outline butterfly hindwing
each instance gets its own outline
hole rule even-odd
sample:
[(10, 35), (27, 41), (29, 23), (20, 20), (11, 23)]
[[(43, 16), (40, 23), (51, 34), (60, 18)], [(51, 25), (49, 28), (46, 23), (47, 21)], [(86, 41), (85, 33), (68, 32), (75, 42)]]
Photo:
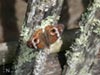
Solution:
[(45, 41), (42, 29), (37, 30), (33, 35), (32, 35), (30, 39), (27, 43), (27, 44), (30, 48), (41, 49), (45, 47)]
[(45, 29), (46, 36), (47, 36), (49, 41), (47, 41), (51, 44), (55, 42), (55, 40), (56, 42), (58, 38), (62, 36), (61, 35), (63, 31), (63, 25), (59, 24), (61, 25), (54, 25), (56, 26), (50, 25), (46, 26)]

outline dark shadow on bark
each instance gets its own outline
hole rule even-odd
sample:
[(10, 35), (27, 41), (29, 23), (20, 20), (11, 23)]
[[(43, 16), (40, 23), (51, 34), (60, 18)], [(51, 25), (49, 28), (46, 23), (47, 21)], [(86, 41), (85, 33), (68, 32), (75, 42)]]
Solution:
[[(60, 16), (61, 16), (59, 22), (59, 23), (63, 23), (61, 24), (67, 25), (68, 22), (70, 17), (68, 10), (69, 9), (68, 4), (68, 0), (64, 0), (62, 7), (61, 13)], [(67, 21), (67, 22), (66, 23), (66, 21)], [(65, 28), (66, 28), (66, 27), (65, 26)]]
[[(3, 34), (4, 42), (14, 41), (18, 41), (19, 37), (19, 31), (17, 25), (18, 27), (17, 22), (15, 7), (16, 0), (0, 0), (0, 7), (1, 5), (0, 12), (1, 24), (3, 28)], [(8, 65), (7, 67), (5, 64), (5, 70), (2, 72), (5, 73), (1, 75), (10, 75), (10, 71), (9, 73), (7, 72), (6, 71), (6, 67), (11, 68), (12, 65)], [(7, 44), (9, 52), (7, 55), (11, 55), (12, 53), (12, 52), (9, 48), (9, 44)], [(14, 58), (9, 58), (11, 59), (7, 58), (8, 61), (12, 59)]]
[(25, 1), (27, 4), (28, 0), (27, 0), (22, 0)]
[(88, 5), (92, 3), (94, 0), (82, 0), (82, 3), (85, 10), (87, 9)]
[(66, 66), (66, 60), (67, 62), (65, 55), (67, 51), (68, 51), (72, 52), (70, 48), (70, 47), (75, 40), (75, 38), (79, 37), (80, 36), (75, 33), (79, 30), (79, 28), (75, 28), (77, 29), (65, 30), (64, 31), (62, 35), (63, 44), (62, 45), (61, 50), (58, 54), (59, 59), (62, 69), (64, 69), (65, 64)]
[[(68, 4), (68, 0), (64, 0), (62, 7), (61, 14), (60, 15), (60, 19), (58, 23), (64, 24), (65, 26), (65, 28), (68, 28), (66, 27), (70, 17), (68, 10), (69, 9)], [(67, 52), (64, 51), (62, 51), (58, 53), (58, 56), (60, 64), (63, 70), (63, 66), (66, 64), (66, 60), (65, 53)], [(67, 22), (66, 23), (66, 21), (67, 21)], [(66, 30), (66, 29), (65, 29), (65, 30)]]

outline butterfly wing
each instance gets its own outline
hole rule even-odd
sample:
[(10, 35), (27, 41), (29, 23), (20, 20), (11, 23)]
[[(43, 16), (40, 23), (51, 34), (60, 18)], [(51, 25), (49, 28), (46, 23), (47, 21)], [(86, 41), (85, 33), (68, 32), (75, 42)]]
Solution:
[(42, 31), (42, 29), (40, 29), (36, 31), (31, 37), (27, 43), (28, 47), (37, 49), (41, 49), (45, 47), (45, 41), (44, 43), (45, 38), (44, 40), (44, 35)]
[(45, 27), (44, 32), (43, 29), (40, 29), (35, 32), (34, 33), (31, 37), (27, 42), (28, 47), (38, 49), (49, 48), (51, 44), (55, 43), (59, 37), (60, 39), (61, 37), (61, 35), (63, 31), (64, 26), (60, 24), (61, 25), (57, 25), (53, 26), (54, 25), (49, 25)]
[(60, 38), (64, 28), (65, 27), (61, 24), (57, 25), (53, 26), (54, 25), (49, 25), (46, 27), (45, 28), (46, 35), (48, 38), (48, 42), (51, 44), (57, 41), (58, 38)]

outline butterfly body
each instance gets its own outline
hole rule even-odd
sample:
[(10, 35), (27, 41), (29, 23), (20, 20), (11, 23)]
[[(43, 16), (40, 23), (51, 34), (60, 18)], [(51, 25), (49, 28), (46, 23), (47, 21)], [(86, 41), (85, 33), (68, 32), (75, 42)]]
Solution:
[(54, 47), (60, 47), (61, 45), (59, 44), (62, 44), (61, 35), (63, 31), (63, 27), (64, 29), (63, 25), (58, 25), (52, 26), (54, 25), (50, 25), (46, 26), (43, 30), (42, 28), (37, 30), (37, 31), (34, 32), (34, 35), (33, 33), (30, 39), (29, 39), (27, 43), (28, 47), (36, 49), (43, 49), (48, 52), (53, 53), (51, 52), (56, 52), (54, 51)]

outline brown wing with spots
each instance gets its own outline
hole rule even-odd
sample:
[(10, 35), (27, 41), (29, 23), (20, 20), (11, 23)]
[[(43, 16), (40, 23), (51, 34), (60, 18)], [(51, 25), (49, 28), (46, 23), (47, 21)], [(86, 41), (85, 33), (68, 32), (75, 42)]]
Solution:
[(27, 43), (28, 47), (37, 49), (41, 49), (45, 47), (45, 41), (44, 43), (45, 38), (44, 40), (44, 35), (42, 31), (42, 29), (40, 29), (36, 31), (32, 36)]
[(57, 41), (57, 40), (61, 35), (63, 31), (64, 27), (62, 24), (58, 24), (60, 25), (54, 25), (56, 26), (50, 25), (49, 25), (46, 27), (45, 28), (46, 35), (48, 38), (48, 42), (51, 44)]

